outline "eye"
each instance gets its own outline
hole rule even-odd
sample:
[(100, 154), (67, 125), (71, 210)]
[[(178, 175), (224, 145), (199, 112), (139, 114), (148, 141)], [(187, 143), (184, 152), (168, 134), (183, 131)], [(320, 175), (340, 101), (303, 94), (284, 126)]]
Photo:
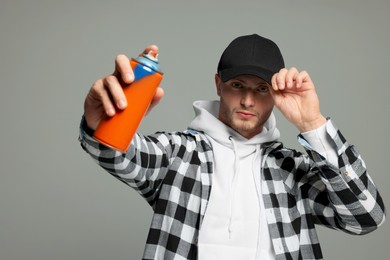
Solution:
[(269, 91), (269, 87), (266, 85), (262, 85), (257, 88), (257, 92), (261, 93), (265, 93)]
[(231, 87), (234, 89), (238, 89), (238, 90), (243, 88), (243, 85), (239, 82), (234, 81), (232, 82), (231, 83)]

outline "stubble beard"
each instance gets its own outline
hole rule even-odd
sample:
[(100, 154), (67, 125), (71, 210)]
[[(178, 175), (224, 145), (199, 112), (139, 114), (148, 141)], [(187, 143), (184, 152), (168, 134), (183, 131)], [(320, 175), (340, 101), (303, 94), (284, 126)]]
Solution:
[(261, 132), (262, 128), (262, 124), (263, 123), (259, 122), (259, 118), (257, 113), (253, 112), (252, 113), (256, 115), (256, 117), (249, 119), (242, 119), (238, 118), (236, 112), (238, 112), (234, 110), (230, 113), (226, 111), (221, 115), (223, 115), (223, 119), (222, 120), (225, 124), (229, 126), (241, 135), (246, 136), (253, 133), (257, 131), (259, 133)]

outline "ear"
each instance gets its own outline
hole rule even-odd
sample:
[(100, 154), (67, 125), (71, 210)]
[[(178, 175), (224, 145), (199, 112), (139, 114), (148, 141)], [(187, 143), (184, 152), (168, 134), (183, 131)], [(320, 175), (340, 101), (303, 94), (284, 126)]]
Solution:
[(221, 91), (221, 82), (222, 82), (220, 77), (218, 73), (216, 73), (215, 76), (215, 83), (218, 97), (219, 95), (220, 97)]

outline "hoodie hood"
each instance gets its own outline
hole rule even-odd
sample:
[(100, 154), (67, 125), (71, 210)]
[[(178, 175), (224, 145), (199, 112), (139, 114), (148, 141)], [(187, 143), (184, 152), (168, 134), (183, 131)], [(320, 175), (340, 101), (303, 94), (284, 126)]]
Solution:
[(237, 143), (245, 145), (256, 145), (276, 140), (280, 138), (280, 133), (276, 126), (276, 122), (274, 114), (272, 113), (264, 125), (262, 132), (250, 139), (245, 138), (233, 129), (222, 122), (218, 119), (219, 107), (219, 101), (194, 101), (193, 106), (195, 113), (195, 117), (188, 127), (195, 130), (204, 132), (218, 142), (227, 147), (232, 148), (231, 138), (233, 138)]

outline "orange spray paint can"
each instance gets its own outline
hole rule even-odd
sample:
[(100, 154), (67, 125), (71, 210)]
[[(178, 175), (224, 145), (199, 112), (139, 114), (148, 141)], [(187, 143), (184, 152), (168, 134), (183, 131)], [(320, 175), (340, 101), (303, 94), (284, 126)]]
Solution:
[(127, 100), (127, 107), (123, 110), (117, 110), (114, 116), (103, 119), (100, 123), (94, 134), (94, 138), (103, 144), (122, 152), (126, 152), (141, 122), (162, 79), (163, 75), (158, 64), (157, 54), (151, 51), (135, 59), (131, 59), (130, 63), (134, 73), (134, 82), (127, 86), (122, 87)]

